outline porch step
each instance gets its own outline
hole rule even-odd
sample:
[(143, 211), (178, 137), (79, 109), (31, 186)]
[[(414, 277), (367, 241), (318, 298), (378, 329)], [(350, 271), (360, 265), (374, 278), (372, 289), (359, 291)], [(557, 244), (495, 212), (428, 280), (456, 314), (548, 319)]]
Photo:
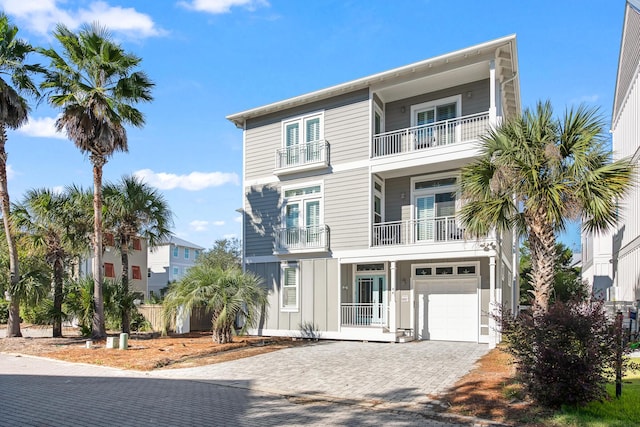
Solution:
[(403, 343), (410, 342), (414, 340), (414, 337), (412, 336), (408, 336), (405, 335), (397, 337), (397, 342), (399, 343)]

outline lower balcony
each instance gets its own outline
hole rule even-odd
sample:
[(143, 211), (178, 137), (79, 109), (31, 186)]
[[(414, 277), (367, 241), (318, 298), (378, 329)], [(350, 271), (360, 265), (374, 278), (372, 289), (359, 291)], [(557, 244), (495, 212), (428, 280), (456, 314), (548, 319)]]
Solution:
[(276, 230), (275, 239), (275, 247), (276, 253), (290, 253), (313, 252), (325, 252), (329, 250), (329, 227), (325, 224), (321, 225), (317, 225), (304, 227), (289, 227)]
[(377, 326), (381, 327), (387, 325), (387, 306), (383, 303), (341, 303), (341, 324), (345, 326)]
[(376, 247), (387, 246), (402, 245), (425, 244), (439, 242), (460, 241), (465, 239), (465, 235), (464, 230), (458, 220), (455, 216), (447, 216), (445, 217), (438, 217), (431, 219), (418, 219), (402, 221), (397, 221), (374, 224), (372, 236), (373, 236), (372, 246)]

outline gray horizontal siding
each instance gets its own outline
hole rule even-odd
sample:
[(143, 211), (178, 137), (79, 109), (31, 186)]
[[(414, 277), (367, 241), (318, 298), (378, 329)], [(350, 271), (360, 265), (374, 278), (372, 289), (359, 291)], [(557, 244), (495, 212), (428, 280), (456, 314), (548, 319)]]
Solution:
[[(462, 95), (462, 116), (488, 111), (490, 104), (490, 92), (489, 79), (478, 81), (433, 92), (422, 94), (412, 97), (388, 103), (385, 109), (385, 131), (391, 131), (406, 128), (411, 126), (410, 106), (457, 95)], [(465, 95), (469, 92), (471, 92), (470, 99)]]
[(245, 188), (245, 222), (244, 226), (245, 252), (245, 256), (264, 256), (273, 254), (274, 244), (274, 236), (275, 228), (279, 226), (281, 222), (281, 211), (280, 190), (278, 186), (269, 185), (265, 186), (256, 186)]
[(325, 179), (324, 202), (325, 222), (330, 228), (330, 242), (331, 250), (342, 250), (368, 247), (368, 233), (370, 220), (369, 215), (369, 183), (368, 168), (360, 168), (332, 174)]
[[(245, 179), (250, 180), (272, 175), (275, 165), (275, 156), (276, 150), (282, 147), (282, 137), (281, 122), (286, 119), (292, 118), (319, 111), (324, 111), (325, 117), (324, 127), (325, 138), (331, 145), (331, 158), (342, 161), (358, 156), (361, 151), (368, 152), (368, 103), (369, 93), (367, 88), (313, 103), (248, 120), (246, 128), (245, 141)], [(364, 141), (364, 148), (357, 146)]]
[[(410, 176), (395, 178), (385, 180), (385, 207), (384, 218), (385, 222), (394, 221), (407, 220), (411, 217), (405, 217), (401, 214), (409, 209), (410, 209), (411, 201), (411, 191)], [(401, 197), (402, 193), (405, 193), (405, 199)]]

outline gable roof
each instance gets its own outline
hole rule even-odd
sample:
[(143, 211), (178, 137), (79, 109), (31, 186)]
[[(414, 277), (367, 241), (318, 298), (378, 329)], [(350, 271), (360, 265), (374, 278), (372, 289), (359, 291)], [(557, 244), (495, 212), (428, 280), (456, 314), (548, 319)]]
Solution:
[[(520, 105), (520, 98), (516, 38), (515, 34), (507, 36), (435, 57), (379, 73), (298, 96), (233, 114), (226, 117), (238, 127), (243, 128), (246, 120), (305, 104), (314, 101), (318, 101), (342, 94), (371, 87), (374, 84), (378, 85), (386, 81), (396, 80), (403, 77), (409, 77), (420, 71), (447, 64), (464, 61), (471, 57), (488, 53), (493, 53), (502, 48), (508, 56), (510, 75), (505, 76), (505, 83), (509, 84), (505, 96), (511, 98), (509, 102), (515, 113), (519, 113)], [(498, 58), (503, 62), (506, 58)]]

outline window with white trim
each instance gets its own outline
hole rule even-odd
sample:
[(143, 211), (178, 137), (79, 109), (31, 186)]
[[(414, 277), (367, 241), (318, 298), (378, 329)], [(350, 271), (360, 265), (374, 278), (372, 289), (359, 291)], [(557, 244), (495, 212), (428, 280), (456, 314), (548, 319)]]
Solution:
[(316, 113), (300, 117), (282, 122), (283, 148), (286, 148), (286, 160), (285, 164), (290, 166), (299, 164), (310, 163), (320, 160), (322, 155), (322, 146), (324, 138), (323, 113)]
[(190, 255), (190, 251), (189, 248), (184, 248), (184, 257), (185, 259), (189, 259)]
[(178, 246), (174, 246), (173, 249), (173, 257), (178, 257), (179, 255), (179, 250)]
[(285, 230), (284, 243), (288, 246), (313, 246), (321, 244), (322, 222), (323, 215), (322, 208), (322, 184), (313, 184), (308, 186), (284, 189), (283, 210), (283, 229)]
[(281, 311), (298, 311), (299, 291), (299, 269), (297, 264), (284, 264), (281, 269)]
[(456, 134), (457, 130), (457, 126), (456, 122), (451, 120), (461, 116), (461, 95), (458, 95), (450, 97), (431, 101), (411, 106), (411, 127), (420, 127), (415, 131), (416, 139), (416, 148), (420, 148), (437, 145), (441, 145), (453, 143), (458, 139)]

